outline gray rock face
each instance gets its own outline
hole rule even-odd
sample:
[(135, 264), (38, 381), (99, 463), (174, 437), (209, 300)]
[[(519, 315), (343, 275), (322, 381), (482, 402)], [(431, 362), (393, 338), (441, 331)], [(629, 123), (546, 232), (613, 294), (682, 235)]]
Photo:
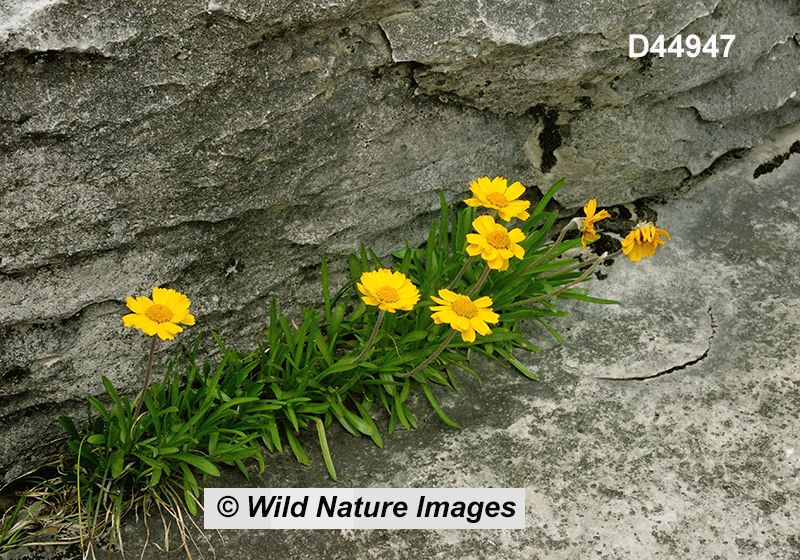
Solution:
[[(800, 54), (797, 40), (800, 21), (797, 8), (786, 3), (712, 0), (669, 4), (655, 0), (634, 3), (570, 1), (529, 5), (511, 0), (492, 2), (476, 0), (465, 2), (441, 2), (413, 12), (399, 14), (381, 22), (391, 44), (393, 60), (421, 63), (414, 73), (420, 92), (503, 114), (534, 114), (540, 121), (525, 147), (540, 186), (549, 185), (565, 175), (569, 180), (557, 197), (564, 205), (574, 207), (597, 195), (600, 204), (614, 204), (674, 189), (684, 180), (702, 172), (726, 152), (756, 146), (768, 131), (800, 119)], [(670, 47), (672, 37), (696, 35), (703, 41), (716, 34), (719, 55), (628, 57), (628, 34), (645, 35), (651, 44), (662, 34)], [(723, 57), (722, 35), (736, 35), (727, 57)]]
[[(334, 283), (342, 283), (345, 255), (365, 242), (382, 255), (425, 235), (441, 189), (450, 201), (464, 198), (471, 178), (500, 175), (544, 188), (564, 174), (570, 179), (559, 196), (563, 205), (575, 207), (596, 196), (606, 205), (677, 189), (685, 179), (704, 173), (723, 153), (755, 145), (774, 127), (800, 120), (797, 29), (800, 18), (790, 3), (765, 1), (646, 2), (632, 8), (617, 2), (394, 2), (370, 0), (296, 2), (264, 0), (133, 3), (121, 0), (5, 0), (0, 7), (0, 421), (7, 443), (0, 447), (0, 473), (8, 480), (47, 452), (33, 447), (58, 432), (54, 420), (60, 413), (84, 414), (84, 395), (102, 393), (101, 374), (129, 393), (139, 389), (148, 345), (142, 333), (122, 327), (125, 296), (147, 295), (156, 284), (188, 294), (199, 325), (158, 349), (162, 363), (202, 328), (218, 331), (230, 344), (252, 345), (265, 327), (265, 309), (275, 295), (285, 311), (320, 300), (317, 268), (322, 255), (330, 260)], [(729, 58), (627, 58), (627, 33), (677, 34), (737, 34)]]

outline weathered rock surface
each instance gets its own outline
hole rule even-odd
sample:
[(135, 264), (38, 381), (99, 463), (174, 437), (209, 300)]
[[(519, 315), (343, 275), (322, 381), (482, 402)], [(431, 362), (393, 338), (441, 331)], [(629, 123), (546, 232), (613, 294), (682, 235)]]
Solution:
[[(436, 392), (447, 415), (463, 427), (457, 430), (444, 425), (423, 398), (411, 405), (421, 429), (393, 432), (380, 450), (367, 438), (356, 439), (336, 427), (328, 439), (340, 482), (334, 483), (328, 476), (313, 433), (305, 433), (312, 465), (301, 468), (289, 451), (267, 456), (267, 470), (246, 480), (234, 469), (206, 482), (217, 487), (290, 488), (325, 487), (505, 487), (526, 489), (526, 530), (345, 531), (273, 530), (209, 531), (193, 537), (203, 555), (227, 558), (267, 557), (353, 559), (562, 559), (607, 558), (637, 560), (716, 558), (750, 560), (795, 560), (800, 552), (800, 421), (797, 411), (800, 406), (800, 280), (796, 272), (800, 232), (800, 154), (785, 155), (800, 136), (797, 127), (761, 151), (732, 162), (698, 185), (691, 197), (652, 207), (672, 239), (651, 258), (635, 264), (623, 258), (604, 269), (605, 281), (592, 280), (592, 296), (621, 299), (619, 307), (569, 302), (570, 316), (551, 321), (566, 339), (561, 346), (536, 322), (527, 326), (528, 339), (543, 352), (517, 355), (542, 378), (538, 384), (487, 359), (474, 361), (483, 385), (464, 372), (457, 376), (459, 392)], [(148, 536), (143, 523), (132, 518), (123, 526), (126, 553), (139, 557)], [(151, 522), (145, 559), (164, 558), (155, 545), (164, 543), (158, 522)], [(7, 560), (59, 558), (56, 548), (13, 551)], [(754, 179), (755, 170), (778, 157), (783, 163)]]
[[(666, 5), (659, 1), (639, 2), (634, 6), (615, 2), (566, 2), (525, 5), (512, 1), (486, 2), (475, 0), (464, 2), (441, 2), (413, 12), (399, 14), (381, 23), (391, 43), (394, 60), (419, 62), (415, 75), (421, 92), (501, 113), (538, 115), (540, 122), (526, 147), (541, 186), (567, 175), (571, 181), (557, 196), (567, 206), (578, 206), (599, 193), (601, 203), (611, 204), (633, 200), (677, 187), (684, 179), (701, 173), (726, 152), (757, 145), (768, 131), (800, 119), (800, 51), (798, 45), (800, 22), (797, 7), (786, 3), (713, 0)], [(705, 43), (712, 34), (718, 36), (719, 55), (628, 57), (628, 34), (642, 34), (651, 42), (663, 34), (669, 47), (672, 37), (696, 35)], [(727, 57), (722, 56), (725, 44), (718, 35), (735, 35)]]
[[(219, 555), (244, 556), (254, 549), (277, 555), (364, 559), (392, 556), (397, 558), (556, 559), (611, 558), (626, 560), (719, 558), (758, 560), (793, 560), (800, 554), (800, 419), (796, 413), (800, 404), (800, 280), (796, 272), (800, 233), (800, 154), (792, 155), (770, 173), (752, 178), (767, 154), (752, 154), (706, 179), (689, 198), (655, 206), (659, 223), (673, 238), (651, 258), (635, 264), (623, 258), (604, 270), (607, 279), (593, 282), (591, 295), (622, 300), (618, 307), (569, 302), (570, 316), (551, 321), (566, 341), (559, 346), (539, 324), (528, 325), (529, 340), (543, 352), (518, 356), (541, 377), (539, 384), (485, 359), (477, 363), (483, 386), (464, 372), (459, 392), (439, 393), (447, 415), (463, 427), (458, 430), (445, 426), (423, 401), (414, 407), (424, 425), (418, 430), (394, 432), (380, 450), (365, 438), (356, 440), (339, 430), (331, 445), (341, 487), (521, 487), (526, 489), (526, 530), (498, 531), (225, 531), (222, 540), (206, 532)], [(311, 468), (298, 467), (289, 452), (269, 458), (267, 471), (248, 480), (233, 472), (210, 483), (220, 487), (332, 487), (319, 452), (314, 453)], [(126, 528), (130, 549), (141, 550), (144, 528), (132, 522)], [(769, 149), (784, 155), (787, 144), (778, 140)], [(144, 558), (159, 558), (151, 541)], [(798, 127), (782, 139), (800, 138)]]
[[(63, 412), (82, 414), (86, 393), (101, 394), (100, 374), (128, 393), (139, 388), (148, 343), (141, 334), (121, 325), (125, 296), (146, 294), (156, 284), (188, 293), (200, 326), (220, 332), (231, 344), (250, 345), (264, 328), (265, 309), (274, 295), (286, 310), (319, 300), (317, 273), (320, 256), (329, 258), (335, 281), (341, 281), (343, 257), (364, 241), (383, 256), (403, 243), (422, 240), (441, 189), (451, 201), (464, 197), (469, 179), (484, 175), (501, 175), (544, 188), (561, 175), (570, 176), (559, 201), (574, 208), (595, 195), (606, 205), (687, 186), (725, 153), (755, 145), (774, 127), (798, 120), (798, 10), (787, 2), (719, 0), (641, 3), (633, 9), (615, 2), (394, 2), (370, 0), (296, 2), (271, 0), (134, 3), (121, 0), (8, 0), (0, 5), (0, 426), (6, 436), (0, 450), (0, 471), (4, 480), (25, 470), (46, 451), (33, 447), (58, 431), (53, 419)], [(627, 33), (675, 35), (736, 34), (730, 57), (628, 59)], [(685, 343), (685, 356), (695, 356), (707, 339), (709, 317), (703, 314), (704, 331)], [(176, 343), (159, 345), (161, 363), (173, 353)]]

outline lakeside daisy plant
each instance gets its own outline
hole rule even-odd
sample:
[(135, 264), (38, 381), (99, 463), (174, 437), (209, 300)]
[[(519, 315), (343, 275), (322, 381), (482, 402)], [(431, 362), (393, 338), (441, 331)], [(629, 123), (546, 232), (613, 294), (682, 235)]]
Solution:
[(138, 401), (134, 416), (138, 416), (141, 409), (145, 392), (149, 384), (155, 351), (156, 335), (163, 340), (172, 340), (176, 334), (183, 332), (183, 328), (178, 323), (190, 326), (195, 324), (195, 317), (189, 313), (190, 302), (187, 296), (172, 289), (154, 287), (152, 291), (152, 299), (145, 296), (134, 298), (128, 296), (126, 305), (132, 313), (123, 316), (123, 322), (126, 327), (133, 327), (141, 330), (146, 334), (152, 337), (144, 384), (141, 397)]
[[(559, 213), (545, 209), (564, 179), (552, 186), (532, 209), (521, 183), (483, 176), (469, 183), (472, 196), (450, 206), (440, 193), (440, 216), (432, 225), (425, 246), (401, 248), (386, 265), (366, 246), (348, 258), (349, 278), (332, 294), (326, 259), (322, 259), (322, 304), (287, 319), (272, 299), (263, 337), (255, 350), (244, 352), (229, 348), (212, 332), (222, 356), (213, 364), (199, 362), (200, 336), (169, 362), (162, 381), (150, 383), (156, 339), (170, 340), (195, 323), (186, 294), (155, 286), (151, 296), (129, 297), (123, 323), (152, 337), (144, 387), (134, 406), (105, 377), (101, 379), (112, 404), (110, 408), (94, 397), (88, 397), (95, 414), (79, 429), (69, 417), (61, 417), (73, 454), (59, 484), (75, 486), (77, 515), (58, 513), (58, 519), (77, 519), (83, 550), (106, 527), (119, 537), (119, 519), (130, 509), (155, 502), (174, 518), (183, 536), (186, 525), (180, 509), (198, 512), (200, 487), (197, 477), (218, 476), (220, 465), (236, 465), (247, 477), (249, 461), (265, 467), (261, 448), (281, 452), (286, 444), (301, 464), (310, 462), (298, 436), (302, 430), (315, 429), (325, 464), (334, 481), (337, 477), (325, 433), (334, 421), (354, 436), (368, 436), (379, 446), (384, 445), (375, 410), (385, 409), (388, 435), (400, 424), (407, 429), (418, 427), (407, 400), (413, 390), (420, 390), (443, 422), (458, 427), (439, 405), (430, 386), (434, 384), (457, 390), (456, 367), (480, 379), (471, 362), (477, 354), (508, 364), (534, 381), (539, 379), (515, 354), (520, 350), (539, 352), (520, 327), (523, 320), (540, 325), (560, 342), (564, 341), (549, 321), (566, 314), (555, 306), (564, 298), (602, 304), (617, 303), (587, 296), (588, 290), (580, 286), (602, 262), (623, 254), (635, 263), (654, 254), (670, 235), (650, 222), (639, 223), (623, 240), (621, 250), (580, 260), (577, 255), (601, 237), (596, 224), (612, 216), (606, 209), (598, 211), (596, 198), (585, 202), (584, 216), (570, 220), (554, 238), (550, 235)], [(579, 229), (578, 238), (564, 240), (571, 228)]]

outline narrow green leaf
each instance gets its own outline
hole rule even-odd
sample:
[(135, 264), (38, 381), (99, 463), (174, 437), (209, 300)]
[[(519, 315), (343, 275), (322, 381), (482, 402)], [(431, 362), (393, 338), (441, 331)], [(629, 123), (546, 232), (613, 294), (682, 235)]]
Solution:
[(289, 420), (294, 428), (294, 430), (299, 432), (299, 427), (296, 415), (293, 408), (292, 404), (287, 404), (284, 408), (284, 412), (285, 412)]
[(124, 410), (123, 406), (117, 393), (111, 382), (105, 376), (101, 376), (102, 382), (107, 392), (111, 397), (114, 403), (119, 407), (121, 411)]
[(121, 450), (114, 453), (111, 458), (111, 476), (115, 479), (120, 477), (123, 471), (124, 467), (124, 454)]
[(320, 418), (315, 418), (316, 426), (321, 449), (325, 463), (331, 477), (336, 481), (337, 477), (328, 445), (324, 424)]
[(428, 336), (428, 332), (424, 330), (414, 330), (405, 335), (400, 341), (399, 344), (402, 347), (406, 343), (410, 343), (419, 341), (424, 339)]
[(535, 381), (539, 381), (538, 377), (533, 373), (523, 364), (510, 353), (502, 349), (498, 349), (498, 353), (500, 354), (519, 371), (529, 378)]
[(541, 318), (537, 318), (538, 322), (540, 322), (552, 335), (559, 343), (559, 344), (563, 344), (564, 342), (563, 338), (559, 334), (556, 330), (543, 320)]
[(325, 322), (330, 321), (331, 311), (328, 268), (326, 259), (322, 256), (321, 265), (321, 276), (323, 291), (325, 318)]
[(312, 329), (314, 342), (328, 366), (334, 366), (334, 359), (330, 349), (321, 332), (315, 323), (311, 327)]
[(354, 399), (353, 402), (361, 415), (363, 420), (369, 427), (369, 433), (363, 432), (370, 435), (374, 442), (379, 448), (383, 448), (383, 442), (379, 432), (375, 423), (371, 416), (370, 417), (368, 407)]
[(297, 459), (300, 463), (307, 466), (310, 462), (299, 441), (297, 437), (291, 429), (285, 429), (286, 436), (291, 448)]
[(64, 416), (59, 416), (59, 422), (70, 437), (74, 440), (78, 441), (81, 439), (76, 428), (74, 423), (70, 417)]
[(591, 297), (577, 293), (573, 293), (569, 291), (566, 291), (559, 295), (560, 297), (569, 299), (573, 299), (591, 303), (601, 304), (608, 305), (620, 305), (620, 302), (617, 301)]
[(377, 269), (382, 268), (386, 268), (379, 259), (378, 257), (371, 248), (368, 248), (368, 250), (369, 254), (376, 266), (374, 267)]
[(537, 215), (541, 213), (544, 209), (548, 202), (550, 201), (557, 191), (563, 184), (566, 178), (567, 177), (563, 177), (554, 184), (545, 194), (536, 207), (532, 213), (532, 215)]
[(439, 230), (439, 239), (441, 246), (441, 254), (446, 260), (449, 256), (448, 229), (448, 206), (443, 192), (441, 190), (439, 194), (440, 202), (441, 216)]
[(361, 265), (356, 255), (351, 253), (348, 257), (348, 264), (350, 271), (352, 280), (357, 281), (359, 280), (363, 272)]
[(170, 455), (169, 458), (177, 461), (181, 461), (197, 468), (204, 473), (214, 476), (219, 476), (220, 473), (216, 466), (206, 459), (198, 456), (187, 453), (179, 453)]
[(431, 405), (440, 417), (444, 422), (452, 427), (460, 428), (460, 426), (448, 418), (437, 402), (432, 393), (427, 383), (423, 383), (421, 386), (423, 390)]
[(368, 271), (372, 269), (370, 265), (368, 256), (365, 247), (362, 242), (360, 245), (360, 253), (361, 261), (360, 259), (361, 266), (363, 271)]
[(272, 442), (279, 453), (283, 453), (283, 449), (277, 425), (275, 418), (270, 416), (267, 420), (267, 430), (270, 436)]

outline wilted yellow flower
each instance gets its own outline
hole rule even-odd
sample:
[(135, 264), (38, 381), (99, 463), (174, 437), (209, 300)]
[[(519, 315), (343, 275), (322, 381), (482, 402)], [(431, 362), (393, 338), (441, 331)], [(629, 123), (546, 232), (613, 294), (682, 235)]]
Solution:
[(127, 306), (133, 313), (123, 316), (124, 326), (138, 328), (150, 336), (158, 335), (162, 340), (174, 339), (174, 335), (183, 331), (182, 327), (175, 323), (181, 323), (190, 326), (195, 324), (195, 319), (188, 310), (191, 303), (186, 296), (174, 290), (154, 287), (152, 294), (152, 299), (143, 296), (135, 299), (131, 297), (127, 297)]
[(362, 295), (362, 300), (368, 305), (377, 306), (382, 310), (394, 313), (397, 309), (404, 310), (411, 310), (420, 299), (420, 295), (416, 287), (404, 274), (386, 269), (381, 269), (373, 271), (366, 272), (361, 275), (361, 283), (357, 283), (358, 288)]
[(504, 226), (497, 224), (491, 216), (484, 215), (477, 218), (473, 221), (473, 226), (478, 233), (467, 234), (467, 240), (470, 244), (467, 248), (467, 253), (471, 256), (479, 255), (487, 261), (489, 268), (502, 271), (508, 269), (510, 258), (515, 257), (522, 259), (525, 253), (524, 249), (518, 244), (526, 238), (519, 228), (508, 231)]
[(669, 234), (664, 230), (656, 227), (650, 222), (643, 222), (636, 225), (636, 229), (629, 233), (622, 243), (622, 251), (634, 262), (640, 261), (642, 257), (648, 257), (653, 255), (657, 247), (666, 243), (659, 236), (663, 235), (671, 240)]
[(584, 250), (587, 248), (587, 243), (598, 239), (601, 237), (595, 233), (594, 224), (599, 221), (611, 217), (611, 215), (605, 210), (596, 213), (597, 202), (596, 199), (592, 199), (584, 206), (584, 210), (586, 217), (580, 220), (582, 227), (582, 231), (581, 242)]
[(429, 307), (433, 312), (432, 318), (436, 324), (448, 323), (454, 329), (460, 332), (463, 340), (467, 342), (473, 342), (476, 337), (476, 332), (482, 335), (492, 334), (487, 323), (497, 324), (500, 316), (491, 310), (492, 300), (488, 297), (481, 297), (473, 302), (469, 296), (461, 295), (446, 289), (439, 289), (439, 297), (431, 296), (434, 301), (441, 305)]
[(476, 197), (464, 200), (467, 205), (475, 207), (480, 206), (497, 210), (501, 220), (508, 221), (515, 217), (524, 221), (528, 219), (530, 215), (527, 211), (530, 205), (530, 201), (516, 200), (525, 192), (525, 188), (520, 182), (515, 182), (507, 188), (507, 180), (501, 177), (490, 180), (486, 176), (470, 182), (470, 189)]

